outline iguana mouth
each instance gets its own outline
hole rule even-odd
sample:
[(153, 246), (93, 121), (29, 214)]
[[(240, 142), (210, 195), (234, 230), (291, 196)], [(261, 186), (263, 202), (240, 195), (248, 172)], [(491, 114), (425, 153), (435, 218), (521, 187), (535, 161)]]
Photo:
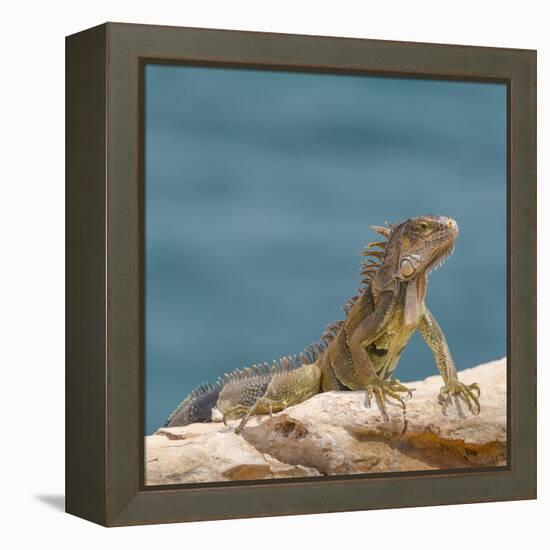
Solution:
[(445, 263), (450, 256), (454, 253), (455, 245), (453, 240), (446, 249), (445, 249), (438, 255), (431, 262), (426, 269), (426, 273), (430, 273), (436, 270)]
[(459, 233), (458, 226), (455, 220), (451, 218), (447, 218), (442, 224), (447, 230), (444, 234), (433, 243), (439, 250), (432, 260), (429, 263), (424, 271), (428, 274), (436, 270), (445, 263), (448, 258), (454, 253), (456, 239)]

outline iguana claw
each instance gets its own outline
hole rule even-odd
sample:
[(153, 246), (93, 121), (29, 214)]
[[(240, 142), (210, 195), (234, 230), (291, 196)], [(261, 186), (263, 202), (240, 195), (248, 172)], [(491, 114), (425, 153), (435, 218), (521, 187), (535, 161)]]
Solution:
[(408, 397), (412, 397), (412, 390), (403, 385), (399, 380), (395, 379), (385, 380), (374, 376), (373, 378), (369, 379), (366, 385), (366, 389), (370, 402), (374, 396), (385, 421), (390, 420), (386, 410), (386, 398), (390, 397), (398, 402), (402, 409), (406, 409), (404, 397), (398, 394), (403, 393)]
[(234, 433), (239, 434), (244, 428), (252, 415), (266, 412), (272, 415), (275, 410), (282, 410), (288, 406), (286, 400), (276, 401), (260, 399), (254, 404), (250, 406), (240, 405), (234, 406), (223, 414), (223, 422), (227, 427), (227, 420), (241, 419), (239, 425), (235, 428)]
[(390, 388), (394, 391), (398, 391), (403, 392), (407, 394), (407, 398), (412, 398), (412, 392), (415, 391), (414, 388), (409, 388), (403, 385), (398, 379), (394, 378), (388, 381), (390, 385)]
[(248, 414), (253, 407), (247, 407), (243, 405), (237, 405), (226, 411), (223, 415), (223, 422), (227, 427), (227, 421), (229, 420), (238, 419), (242, 418)]
[(461, 399), (467, 406), (469, 411), (474, 415), (478, 415), (480, 412), (480, 404), (479, 400), (480, 394), (480, 389), (477, 383), (475, 383), (468, 385), (462, 383), (457, 380), (449, 380), (441, 389), (438, 398), (439, 403), (444, 406), (450, 405), (452, 402), (452, 397), (455, 396)]

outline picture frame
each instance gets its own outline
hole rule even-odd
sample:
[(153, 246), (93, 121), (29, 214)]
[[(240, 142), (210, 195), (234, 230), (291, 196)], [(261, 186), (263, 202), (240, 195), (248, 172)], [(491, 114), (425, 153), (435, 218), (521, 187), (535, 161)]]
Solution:
[[(113, 526), (482, 502), (536, 498), (536, 51), (527, 50), (171, 27), (115, 23), (107, 23), (66, 38), (66, 203), (67, 207), (66, 278), (66, 511), (104, 526)], [(148, 61), (199, 66), (240, 67), (341, 74), (362, 74), (448, 80), (504, 83), (507, 88), (507, 297), (508, 463), (507, 467), (435, 472), (409, 472), (303, 480), (256, 480), (188, 487), (144, 486), (144, 321), (143, 72)]]

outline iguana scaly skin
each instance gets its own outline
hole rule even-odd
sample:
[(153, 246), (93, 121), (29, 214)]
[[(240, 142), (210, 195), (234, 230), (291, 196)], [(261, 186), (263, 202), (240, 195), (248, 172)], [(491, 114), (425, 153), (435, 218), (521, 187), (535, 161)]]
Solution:
[(411, 391), (392, 376), (404, 348), (417, 328), (431, 350), (444, 382), (438, 401), (444, 406), (451, 404), (453, 397), (460, 398), (473, 414), (478, 414), (480, 389), (477, 384), (466, 385), (458, 381), (456, 369), (443, 333), (433, 315), (425, 305), (428, 275), (452, 253), (458, 230), (455, 220), (448, 217), (428, 215), (409, 219), (399, 224), (389, 224), (385, 227), (372, 226), (374, 230), (383, 237), (382, 241), (369, 243), (362, 253), (366, 258), (361, 267), (362, 285), (357, 294), (343, 307), (346, 317), (327, 326), (319, 342), (310, 346), (297, 356), (286, 357), (271, 364), (265, 363), (227, 374), (216, 383), (203, 385), (193, 391), (169, 417), (166, 426), (179, 426), (197, 422), (210, 422), (214, 406), (223, 414), (223, 419), (243, 418), (235, 432), (242, 430), (251, 415), (274, 413), (306, 400), (318, 393), (334, 390), (365, 390), (371, 400), (375, 397), (382, 415), (387, 418), (386, 399), (393, 399), (405, 410), (404, 396), (411, 396)]

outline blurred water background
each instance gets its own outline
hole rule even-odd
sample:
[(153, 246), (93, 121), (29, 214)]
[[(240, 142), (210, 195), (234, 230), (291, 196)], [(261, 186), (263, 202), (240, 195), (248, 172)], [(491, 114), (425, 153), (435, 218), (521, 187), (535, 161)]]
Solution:
[[(444, 330), (459, 370), (506, 355), (506, 88), (500, 84), (153, 65), (146, 66), (146, 433), (152, 433), (195, 385), (215, 379), (226, 371), (298, 352), (320, 336), (326, 323), (344, 317), (340, 307), (359, 286), (359, 249), (376, 237), (368, 226), (428, 213), (454, 216), (461, 230), (454, 255), (431, 277), (427, 302)], [(415, 335), (406, 349), (395, 374), (408, 382), (437, 373), (431, 354), (419, 335)]]

